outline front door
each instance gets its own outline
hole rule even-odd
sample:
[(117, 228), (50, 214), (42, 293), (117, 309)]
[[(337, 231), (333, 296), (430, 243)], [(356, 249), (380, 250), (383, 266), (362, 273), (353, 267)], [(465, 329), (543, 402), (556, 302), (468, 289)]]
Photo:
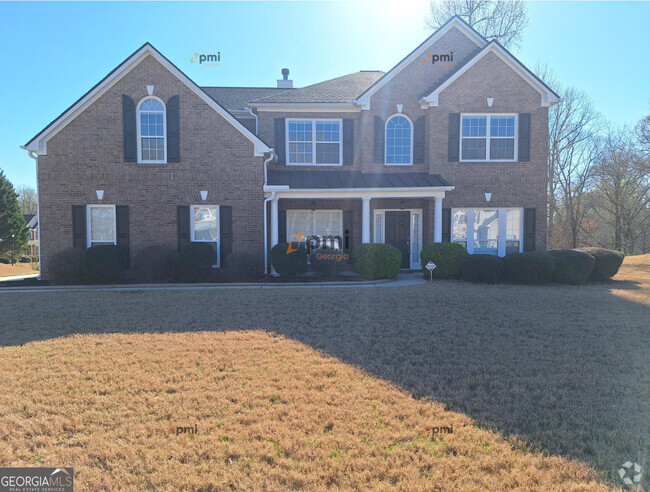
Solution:
[(410, 269), (410, 211), (385, 211), (385, 243), (395, 246), (402, 254), (402, 258), (401, 269)]

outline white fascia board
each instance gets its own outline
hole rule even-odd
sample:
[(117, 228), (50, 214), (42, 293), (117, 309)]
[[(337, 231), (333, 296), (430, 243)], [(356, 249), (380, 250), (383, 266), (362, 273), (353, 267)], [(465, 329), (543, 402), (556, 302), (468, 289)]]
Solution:
[(492, 42), (466, 64), (426, 97), (420, 100), (421, 109), (425, 109), (432, 106), (438, 106), (440, 93), (451, 85), (480, 60), (489, 53), (493, 53), (496, 55), (514, 71), (539, 92), (541, 98), (540, 102), (542, 106), (551, 106), (560, 102), (560, 99), (551, 91), (532, 75), (515, 59), (502, 47), (498, 43)]
[(39, 155), (47, 155), (47, 141), (55, 135), (83, 111), (105, 93), (117, 82), (128, 73), (147, 56), (152, 56), (173, 74), (200, 98), (253, 143), (254, 147), (254, 156), (261, 156), (272, 150), (252, 133), (239, 121), (211, 98), (197, 85), (150, 45), (145, 45), (120, 67), (89, 93), (65, 112), (48, 128), (32, 142), (27, 146), (23, 146), (24, 150), (33, 151)]
[(271, 196), (272, 191), (276, 193), (276, 197), (281, 198), (324, 198), (333, 199), (356, 198), (396, 198), (400, 197), (413, 198), (444, 198), (446, 192), (456, 188), (453, 186), (449, 186), (414, 188), (365, 188), (323, 189), (288, 189), (280, 190), (276, 187), (264, 186), (265, 196)]
[(488, 43), (479, 34), (457, 18), (453, 18), (450, 22), (435, 32), (410, 54), (388, 72), (360, 96), (355, 102), (358, 106), (367, 111), (370, 107), (370, 97), (394, 78), (400, 72), (407, 66), (425, 53), (431, 44), (438, 40), (453, 28), (458, 29), (479, 47), (484, 47)]
[(351, 103), (251, 103), (250, 106), (256, 108), (258, 112), (266, 111), (271, 112), (334, 112), (338, 113), (349, 112), (360, 112), (361, 108)]

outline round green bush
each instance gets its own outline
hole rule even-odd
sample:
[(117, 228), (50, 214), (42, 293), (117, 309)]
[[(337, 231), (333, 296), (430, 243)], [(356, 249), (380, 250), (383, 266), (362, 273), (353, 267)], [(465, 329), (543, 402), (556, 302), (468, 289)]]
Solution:
[(209, 243), (194, 242), (190, 242), (176, 256), (174, 263), (174, 280), (178, 282), (192, 283), (197, 282), (207, 282), (211, 280), (213, 271), (213, 267), (217, 262), (217, 256), (213, 245)]
[(356, 272), (364, 280), (390, 279), (396, 278), (399, 273), (402, 259), (402, 254), (397, 248), (389, 244), (377, 243), (360, 244), (354, 248), (352, 252), (352, 258)]
[(133, 267), (135, 274), (137, 280), (146, 283), (160, 283), (171, 282), (173, 277), (174, 257), (175, 253), (173, 248), (159, 245), (154, 245), (145, 248), (138, 252), (133, 261)]
[(623, 262), (625, 255), (617, 251), (603, 248), (589, 247), (587, 248), (578, 248), (577, 251), (583, 252), (593, 256), (595, 260), (595, 264), (588, 281), (603, 281), (612, 278), (618, 271)]
[(340, 273), (348, 268), (349, 254), (341, 250), (335, 250), (327, 249), (325, 250), (319, 250), (312, 252), (309, 256), (310, 270), (325, 278), (334, 278), (338, 277)]
[(95, 284), (117, 283), (122, 280), (125, 260), (122, 251), (115, 245), (98, 245), (87, 249), (84, 254), (83, 261), (83, 278), (86, 283)]
[(85, 250), (78, 248), (70, 248), (57, 253), (46, 263), (47, 267), (47, 279), (54, 284), (70, 285), (83, 283), (83, 262)]
[(22, 263), (30, 263), (34, 260), (33, 259), (31, 256), (27, 255), (21, 255), (19, 259), (19, 262)]
[(290, 278), (296, 278), (304, 275), (307, 271), (307, 249), (302, 244), (296, 247), (293, 247), (293, 251), (287, 252), (289, 248), (289, 243), (277, 243), (271, 250), (271, 259), (272, 265), (275, 270), (281, 277)]
[(553, 279), (555, 282), (573, 285), (581, 285), (587, 282), (594, 268), (595, 261), (594, 257), (586, 253), (573, 250), (552, 250), (547, 253), (554, 257), (556, 262)]
[(481, 254), (476, 254), (463, 257), (460, 263), (460, 276), (462, 280), (480, 283), (497, 283), (503, 280), (503, 259), (497, 256)]
[(532, 251), (523, 253), (514, 253), (507, 255), (504, 259), (504, 281), (517, 284), (541, 284), (550, 282), (553, 278), (556, 261), (554, 257), (544, 252)]
[(445, 279), (458, 278), (460, 274), (460, 263), (462, 259), (468, 255), (466, 249), (460, 244), (448, 242), (442, 243), (433, 243), (424, 247), (420, 253), (422, 271), (426, 279), (431, 279), (431, 274), (426, 268), (426, 264), (431, 260), (437, 266), (433, 271), (433, 278), (440, 278)]

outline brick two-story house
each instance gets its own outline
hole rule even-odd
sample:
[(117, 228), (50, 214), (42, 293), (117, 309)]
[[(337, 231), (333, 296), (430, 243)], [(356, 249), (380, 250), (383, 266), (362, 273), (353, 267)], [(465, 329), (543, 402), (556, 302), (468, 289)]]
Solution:
[(275, 243), (296, 240), (296, 234), (345, 237), (349, 247), (366, 242), (387, 242), (403, 251), (403, 269), (419, 268), (419, 250), (429, 242), (452, 241), (460, 243), (471, 253), (497, 254), (545, 248), (548, 135), (548, 107), (560, 101), (557, 95), (498, 43), (489, 42), (461, 20), (454, 17), (388, 72), (361, 71), (302, 88), (293, 88), (287, 70), (275, 88), (199, 87), (153, 47), (146, 43), (23, 147), (37, 160), (40, 208), (41, 272), (47, 278), (49, 261), (56, 252), (72, 247), (86, 248), (96, 244), (118, 244), (131, 259), (140, 249), (153, 244), (181, 248), (190, 241), (210, 241), (218, 252), (218, 268), (228, 268), (228, 256), (235, 252), (262, 258)]

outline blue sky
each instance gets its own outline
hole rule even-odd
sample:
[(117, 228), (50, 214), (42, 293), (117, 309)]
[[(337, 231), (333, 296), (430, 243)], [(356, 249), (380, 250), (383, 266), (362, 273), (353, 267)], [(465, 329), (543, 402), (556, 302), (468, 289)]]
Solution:
[[(14, 184), (35, 186), (35, 163), (20, 147), (142, 44), (148, 40), (200, 85), (274, 86), (282, 67), (289, 67), (296, 86), (303, 86), (362, 69), (389, 69), (431, 34), (424, 26), (429, 0), (371, 1), (334, 2), (210, 2), (73, 3), (0, 2), (0, 109), (0, 167)], [(521, 48), (513, 53), (531, 69), (538, 62), (548, 63), (563, 84), (576, 86), (587, 92), (603, 116), (616, 125), (632, 124), (650, 113), (650, 47), (647, 24), (650, 17), (650, 2), (529, 2), (529, 24)], [(212, 68), (189, 63), (194, 52), (221, 53), (221, 66)]]

